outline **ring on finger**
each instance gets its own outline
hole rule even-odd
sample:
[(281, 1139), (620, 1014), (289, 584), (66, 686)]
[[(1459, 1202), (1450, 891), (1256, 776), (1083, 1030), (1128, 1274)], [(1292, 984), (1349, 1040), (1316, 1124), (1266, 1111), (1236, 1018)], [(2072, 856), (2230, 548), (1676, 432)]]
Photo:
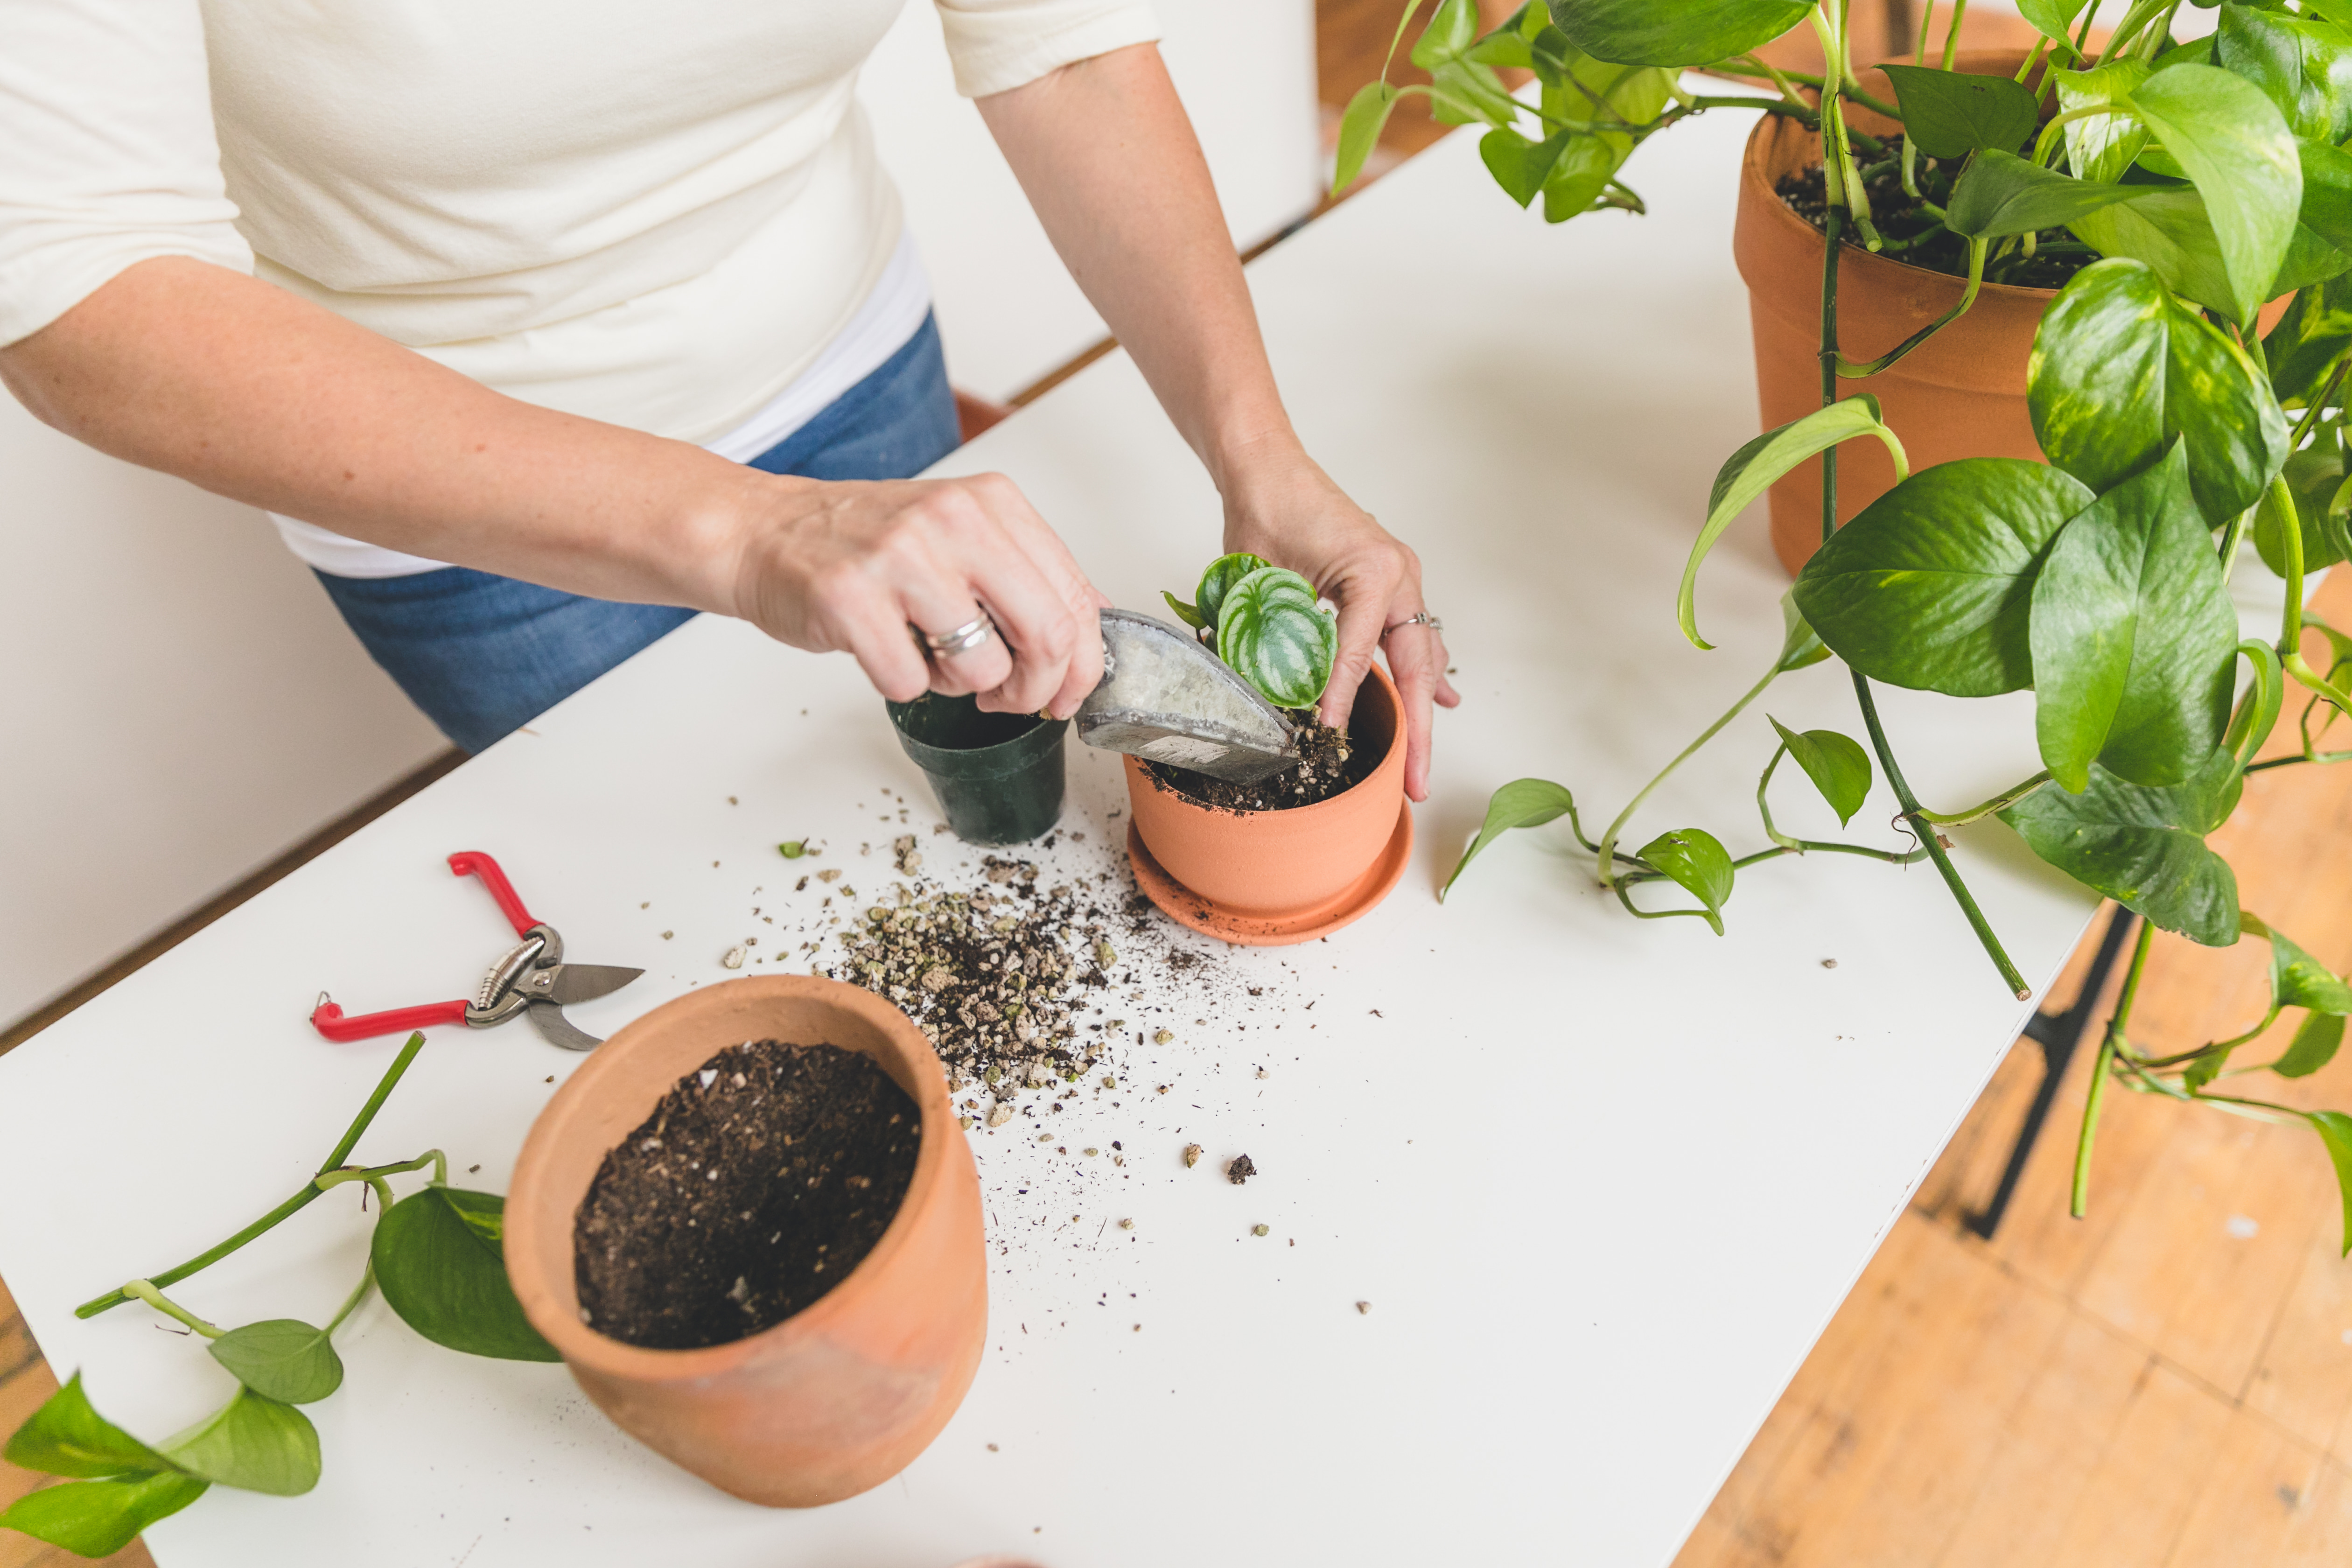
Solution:
[(919, 646), (932, 656), (944, 658), (971, 651), (985, 643), (998, 628), (985, 609), (980, 609), (972, 619), (947, 632), (929, 634), (910, 622), (908, 629)]
[(1382, 634), (1383, 637), (1398, 629), (1413, 626), (1425, 626), (1433, 632), (1443, 634), (1444, 625), (1440, 618), (1425, 611), (1416, 613), (1385, 627)]

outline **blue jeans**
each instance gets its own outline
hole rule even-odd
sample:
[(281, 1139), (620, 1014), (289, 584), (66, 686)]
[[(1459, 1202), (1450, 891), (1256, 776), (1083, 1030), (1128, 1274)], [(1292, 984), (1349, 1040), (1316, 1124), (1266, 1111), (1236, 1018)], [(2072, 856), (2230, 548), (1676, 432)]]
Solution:
[[(467, 568), (449, 567), (413, 575), (367, 580), (317, 574), (341, 615), (373, 657), (452, 742), (468, 752), (479, 752), (692, 617), (694, 610), (602, 601)], [(832, 480), (903, 479), (928, 468), (959, 444), (958, 423), (935, 321), (930, 318), (893, 357), (750, 466), (770, 472)]]

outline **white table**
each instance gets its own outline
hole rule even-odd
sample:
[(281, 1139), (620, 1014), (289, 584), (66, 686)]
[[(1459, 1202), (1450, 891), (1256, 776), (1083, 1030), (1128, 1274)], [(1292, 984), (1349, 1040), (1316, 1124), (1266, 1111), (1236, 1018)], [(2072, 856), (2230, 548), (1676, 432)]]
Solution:
[[(1028, 1550), (1053, 1565), (1664, 1563), (1713, 1494), (2022, 1022), (1931, 870), (1823, 856), (1745, 873), (1720, 941), (1697, 921), (1633, 922), (1595, 889), (1553, 828), (1499, 844), (1441, 910), (1433, 893), (1497, 782), (1533, 773), (1570, 782), (1599, 821), (1748, 683), (1778, 646), (1780, 576), (1751, 519), (1709, 564), (1699, 605), (1720, 653), (1695, 652), (1673, 626), (1674, 582), (1717, 462), (1756, 426), (1745, 305), (1727, 245), (1743, 116), (1719, 113), (1659, 139), (1630, 171), (1654, 211), (1549, 229), (1490, 187), (1468, 137), (1452, 138), (1252, 268), (1277, 370), (1311, 449), (1423, 553), (1467, 700), (1440, 724), (1438, 780), (1407, 879), (1379, 911), (1324, 944), (1241, 952), (1170, 930), (1209, 964), (1116, 1009), (1180, 1037), (1116, 1060), (1124, 1087), (1055, 1118), (1067, 1157), (1016, 1131), (973, 1134), (992, 1216), (992, 1350), (961, 1414), (904, 1478), (833, 1509), (775, 1514), (725, 1499), (618, 1436), (555, 1367), (478, 1362), (426, 1346), (375, 1302), (346, 1331), (344, 1391), (316, 1407), (328, 1468), (317, 1491), (292, 1501), (217, 1491), (148, 1536), (163, 1568), (693, 1563), (698, 1568), (931, 1568), (984, 1550)], [(320, 986), (354, 1010), (462, 994), (508, 938), (489, 899), (441, 867), (449, 850), (488, 849), (583, 961), (647, 964), (646, 979), (574, 1016), (598, 1033), (696, 983), (749, 933), (769, 952), (814, 901), (773, 844), (814, 835), (867, 896), (886, 880), (883, 785), (908, 796), (932, 868), (968, 877), (856, 669), (705, 618), (632, 662), (0, 1061), (0, 1263), (45, 1353), (135, 1432), (161, 1436), (221, 1398), (226, 1375), (138, 1307), (78, 1322), (72, 1303), (208, 1245), (296, 1187), (367, 1092), (396, 1043), (330, 1047), (303, 1022)], [(948, 462), (1014, 475), (1122, 605), (1186, 586), (1216, 542), (1215, 497), (1123, 356), (1112, 356)], [(537, 1108), (576, 1061), (523, 1027), (438, 1033), (359, 1152), (381, 1162), (437, 1144), (496, 1191)], [(1744, 850), (1760, 844), (1748, 796), (1769, 746), (1765, 714), (1860, 733), (1840, 667), (1791, 676), (1653, 802), (1633, 839), (1696, 822)], [(215, 1321), (327, 1313), (357, 1269), (362, 1226), (338, 1194), (179, 1291)], [(1911, 776), (1938, 804), (1978, 799), (2033, 767), (2026, 702), (1955, 703), (1888, 691), (1885, 710)], [(1961, 834), (1960, 862), (2019, 964), (2046, 984), (2093, 908), (1995, 825)], [(1045, 856), (1054, 879), (1108, 868), (1124, 826), (1113, 759), (1074, 747), (1067, 838)], [(1789, 769), (1782, 822), (1833, 826)], [(1883, 790), (1855, 830), (1892, 843)], [(1218, 1174), (1242, 1151), (1264, 1173), (1243, 1189)]]

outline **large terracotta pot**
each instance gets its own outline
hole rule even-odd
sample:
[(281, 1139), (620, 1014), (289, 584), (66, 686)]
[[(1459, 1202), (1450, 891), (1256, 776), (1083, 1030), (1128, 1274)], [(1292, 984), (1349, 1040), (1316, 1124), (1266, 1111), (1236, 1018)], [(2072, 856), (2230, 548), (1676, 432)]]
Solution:
[(1134, 827), (1151, 857), (1183, 888), (1215, 905), (1219, 913), (1248, 921), (1310, 929), (1314, 915), (1347, 900), (1401, 833), (1409, 845), (1409, 825), (1401, 826), (1404, 751), (1400, 698), (1388, 674), (1376, 664), (1360, 689), (1349, 727), (1355, 746), (1384, 749), (1372, 774), (1339, 796), (1297, 808), (1243, 812), (1207, 806), (1154, 782), (1132, 755), (1124, 759)]
[[(2026, 404), (2027, 363), (2036, 329), (2055, 290), (1984, 284), (1969, 311), (1889, 370), (1873, 377), (1840, 381), (1841, 396), (1872, 394), (1906, 450), (1911, 472), (1960, 458), (2001, 456), (2042, 461)], [(1764, 115), (1750, 135), (1743, 159), (1733, 242), (1735, 260), (1749, 291), (1762, 428), (1774, 428), (1820, 406), (1819, 352), (1823, 236), (1779, 198), (1777, 182), (1820, 163), (1819, 138), (1785, 116)], [(1953, 308), (1966, 289), (1964, 279), (1846, 246), (1839, 260), (1839, 345), (1849, 359), (1867, 359), (1884, 353)], [(1821, 459), (1807, 460), (1771, 487), (1769, 502), (1773, 549), (1792, 575), (1820, 544)], [(1891, 457), (1878, 442), (1848, 441), (1839, 448), (1838, 521), (1842, 525), (1895, 482)], [(2025, 59), (2021, 51), (1963, 52), (1954, 63), (1963, 71), (2013, 76)], [(1850, 123), (1872, 134), (1891, 134), (1900, 127), (1869, 111), (1849, 107)], [(1861, 73), (1866, 90), (1889, 102), (1895, 95), (1883, 71)], [(2263, 310), (2258, 324), (2267, 331), (2289, 303), (2283, 298)]]
[[(809, 1507), (856, 1495), (901, 1471), (945, 1426), (967, 1391), (980, 1363), (986, 1330), (986, 1270), (982, 1207), (973, 1160), (951, 1110), (942, 1068), (918, 1028), (896, 1006), (861, 988), (812, 976), (777, 975), (729, 981), (675, 999), (624, 1027), (593, 1054), (546, 1105), (523, 1145), (506, 1206), (505, 1258), (518, 1298), (534, 1327), (557, 1348), (584, 1392), (621, 1427), (696, 1475), (740, 1498), (772, 1506)], [(633, 1347), (581, 1322), (574, 1272), (574, 1216), (604, 1154), (644, 1121), (676, 1081), (727, 1046), (767, 1039), (840, 1047), (870, 1055), (919, 1107), (921, 1140), (914, 1173), (899, 1210), (873, 1249), (832, 1291), (793, 1318), (744, 1340), (698, 1350)]]

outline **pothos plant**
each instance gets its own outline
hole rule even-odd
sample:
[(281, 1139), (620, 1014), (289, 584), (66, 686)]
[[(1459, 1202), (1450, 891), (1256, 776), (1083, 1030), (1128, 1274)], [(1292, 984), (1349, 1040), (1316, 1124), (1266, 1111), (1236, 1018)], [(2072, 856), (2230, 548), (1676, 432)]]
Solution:
[[(286, 1497), (308, 1492), (321, 1475), (317, 1429), (299, 1408), (334, 1394), (345, 1375), (332, 1336), (374, 1289), (408, 1325), (430, 1341), (469, 1354), (552, 1363), (559, 1353), (530, 1326), (509, 1284), (502, 1261), (502, 1198), (448, 1185), (446, 1156), (437, 1149), (393, 1163), (360, 1167), (345, 1162), (425, 1042), (412, 1036), (320, 1169), (284, 1202), (224, 1241), (182, 1264), (107, 1292), (76, 1309), (86, 1319), (137, 1300), (201, 1339), (213, 1360), (236, 1381), (224, 1406), (185, 1431), (152, 1446), (102, 1417), (89, 1401), (78, 1372), (10, 1437), (4, 1453), (12, 1465), (68, 1479), (30, 1493), (0, 1512), (0, 1524), (89, 1558), (117, 1552), (149, 1525), (192, 1504), (215, 1484)], [(351, 1184), (376, 1201), (368, 1261), (339, 1311), (321, 1327), (294, 1319), (270, 1319), (224, 1330), (163, 1293), (164, 1288), (194, 1275), (264, 1235), (321, 1195)], [(429, 1184), (395, 1202), (388, 1178), (429, 1168)]]
[[(1396, 101), (1421, 93), (1442, 121), (1484, 127), (1481, 158), (1506, 194), (1554, 221), (1643, 203), (1618, 176), (1639, 144), (1685, 118), (1733, 105), (1794, 119), (1818, 137), (1824, 202), (1818, 411), (1749, 440), (1722, 465), (1677, 594), (1680, 627), (1702, 649), (1694, 601), (1701, 563), (1733, 519), (1784, 473), (1818, 458), (1822, 478), (1822, 542), (1787, 597), (1785, 645), (1759, 680), (1658, 775), (1671, 773), (1788, 671), (1835, 656), (1847, 666), (1867, 747), (1837, 731), (1773, 727), (1755, 799), (1768, 847), (1738, 857), (1697, 826), (1617, 847), (1655, 779), (1593, 841), (1563, 785), (1526, 778), (1499, 788), (1454, 877), (1502, 833), (1563, 816), (1625, 909), (1638, 918), (1697, 917), (1717, 931), (1739, 874), (1780, 858), (1828, 852), (1933, 864), (2007, 987), (2030, 994), (1951, 858), (1944, 829), (1997, 816), (2040, 858), (2140, 916), (2137, 946), (2099, 1049), (2076, 1154), (2072, 1208), (2084, 1212), (2095, 1136), (2108, 1084), (2313, 1129), (2337, 1170), (2352, 1252), (2352, 1118), (2217, 1090), (2240, 1072), (2309, 1075), (2336, 1053), (2352, 988), (2240, 902), (2232, 870), (2206, 843), (2265, 771), (2352, 759), (2319, 743), (2351, 702), (2352, 638), (2305, 614), (2305, 573), (2352, 555), (2345, 383), (2352, 336), (2352, 0), (2221, 5), (2212, 37), (2176, 44), (2169, 32), (2181, 0), (2129, 0), (2103, 45), (2091, 45), (2099, 0), (2019, 0), (2041, 37), (2014, 78), (1952, 70), (1966, 0), (1954, 4), (1933, 66), (1929, 5), (1910, 63), (1887, 66), (1896, 102), (1864, 93), (1848, 47), (1846, 0), (1537, 0), (1483, 35), (1473, 0), (1442, 0), (1411, 52), (1429, 85), (1367, 85), (1343, 117), (1336, 185), (1351, 182)], [(1895, 363), (1972, 307), (1981, 280), (2041, 252), (2079, 265), (2045, 310), (2027, 365), (2031, 422), (2047, 463), (1976, 457), (1908, 474), (1901, 444), (1871, 396), (1840, 387)], [(1900, 767), (1874, 703), (1874, 682), (1970, 699), (2032, 689), (2041, 770), (1982, 802), (1948, 812), (1927, 807)], [(2270, 946), (2270, 1006), (2247, 1031), (2165, 1056), (2135, 1046), (2129, 1020), (2158, 927), (2217, 948), (2253, 936)], [(1969, 282), (1949, 314), (1865, 360), (1838, 341), (1839, 260), (1848, 244), (1948, 261)], [(1774, 826), (1766, 791), (1789, 758), (1848, 823), (1883, 769), (1912, 849), (1798, 839)], [(2276, 639), (2242, 641), (2227, 585), (2250, 536), (2285, 592)], [(1885, 444), (1899, 482), (1839, 528), (1837, 449), (1856, 437)], [(1821, 77), (1776, 70), (1755, 51), (1808, 24), (1824, 49)], [(2284, 1052), (2256, 1068), (2230, 1062), (2289, 1008), (2305, 1016)], [(1681, 78), (1686, 68), (1770, 83), (1770, 96), (1702, 95)], [(2303, 697), (2296, 747), (2263, 754), (2292, 687)], [(1874, 136), (1847, 121), (1853, 102), (1901, 124), (1900, 135)], [(1697, 907), (1643, 907), (1636, 889), (1676, 883)], [(2268, 334), (2257, 331), (2261, 306), (2294, 293)], [(1496, 72), (1529, 70), (1537, 90), (1515, 96)], [(1899, 199), (1908, 235), (1882, 232)], [(1408, 4), (1391, 56), (1420, 9)]]
[(1221, 555), (1205, 569), (1190, 604), (1163, 590), (1166, 603), (1226, 664), (1276, 707), (1297, 710), (1313, 707), (1327, 687), (1337, 654), (1338, 639), (1334, 616), (1319, 606), (1317, 593), (1305, 577), (1246, 552)]

